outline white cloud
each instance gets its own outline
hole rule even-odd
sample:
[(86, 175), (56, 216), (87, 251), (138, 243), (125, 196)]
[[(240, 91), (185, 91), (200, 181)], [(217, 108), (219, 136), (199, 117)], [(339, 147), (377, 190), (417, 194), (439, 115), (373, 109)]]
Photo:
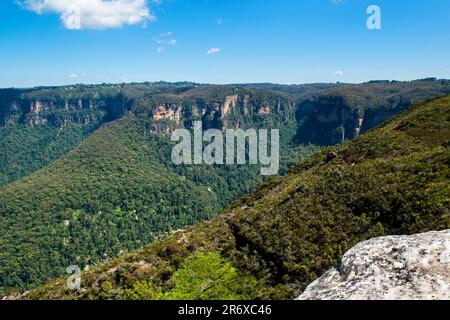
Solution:
[(153, 40), (153, 41), (159, 45), (156, 49), (157, 53), (161, 53), (164, 49), (165, 46), (174, 46), (177, 44), (177, 40), (172, 38), (172, 39), (169, 40), (168, 38), (172, 36), (173, 36), (173, 32), (169, 32), (171, 31), (164, 33), (154, 37)]
[(157, 19), (151, 12), (147, 5), (147, 0), (17, 0), (17, 2), (27, 9), (36, 12), (37, 14), (50, 13), (56, 13), (60, 15), (61, 21), (65, 28), (70, 29), (102, 29), (122, 27), (124, 25), (133, 25), (140, 24), (144, 25), (149, 21), (153, 21)]
[(342, 70), (338, 70), (334, 72), (334, 75), (339, 76), (339, 77), (344, 75), (344, 72)]
[(207, 55), (210, 55), (219, 53), (221, 50), (220, 48), (212, 48), (207, 51)]
[(78, 78), (78, 75), (76, 74), (68, 74), (69, 79), (70, 78), (74, 78), (72, 79)]

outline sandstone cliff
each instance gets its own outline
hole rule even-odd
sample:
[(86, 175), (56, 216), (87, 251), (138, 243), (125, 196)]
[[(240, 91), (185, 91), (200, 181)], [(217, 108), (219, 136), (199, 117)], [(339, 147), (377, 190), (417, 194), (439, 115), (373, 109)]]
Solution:
[(71, 123), (77, 123), (84, 124), (98, 121), (101, 114), (107, 115), (104, 120), (110, 121), (119, 118), (128, 112), (132, 107), (132, 101), (120, 94), (108, 96), (100, 97), (93, 91), (86, 95), (69, 93), (65, 94), (43, 93), (37, 94), (24, 90), (4, 89), (0, 91), (0, 127), (15, 121), (30, 127), (46, 124), (51, 124), (57, 126), (61, 126)]

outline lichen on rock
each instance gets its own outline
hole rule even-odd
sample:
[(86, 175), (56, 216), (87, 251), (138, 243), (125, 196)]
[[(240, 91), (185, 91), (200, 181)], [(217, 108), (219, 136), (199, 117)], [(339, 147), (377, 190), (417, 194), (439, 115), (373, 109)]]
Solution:
[(339, 265), (329, 271), (320, 278), (311, 284), (299, 298), (299, 300), (435, 300), (450, 299), (450, 230), (439, 232), (432, 232), (409, 236), (393, 236), (377, 238), (360, 243), (347, 252), (343, 257)]

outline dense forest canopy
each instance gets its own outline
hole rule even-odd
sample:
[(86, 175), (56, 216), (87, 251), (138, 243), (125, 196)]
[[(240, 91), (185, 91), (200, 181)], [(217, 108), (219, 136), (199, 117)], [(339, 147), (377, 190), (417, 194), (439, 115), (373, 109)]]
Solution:
[[(153, 244), (91, 268), (82, 274), (83, 283), (81, 291), (66, 290), (65, 279), (57, 280), (33, 290), (21, 298), (28, 299), (163, 299), (180, 298), (197, 299), (226, 298), (251, 299), (294, 299), (312, 281), (336, 264), (344, 252), (360, 241), (384, 235), (416, 233), (450, 228), (450, 188), (448, 182), (450, 175), (450, 96), (420, 104), (351, 142), (323, 150), (308, 160), (299, 162), (285, 177), (273, 178), (251, 195), (241, 198), (215, 218), (187, 229), (174, 232)], [(202, 293), (202, 288), (212, 288)]]
[(0, 294), (21, 291), (64, 274), (67, 266), (75, 264), (82, 266), (93, 265), (112, 258), (123, 252), (139, 248), (158, 239), (166, 233), (212, 218), (240, 196), (251, 193), (264, 181), (257, 166), (175, 166), (169, 157), (173, 146), (169, 133), (176, 128), (191, 128), (194, 121), (201, 121), (204, 128), (275, 128), (280, 130), (281, 175), (285, 174), (290, 166), (317, 153), (324, 146), (333, 145), (357, 138), (361, 134), (402, 112), (414, 103), (450, 93), (449, 81), (428, 80), (409, 82), (382, 82), (357, 85), (325, 84), (293, 86), (273, 85), (238, 85), (220, 86), (189, 83), (153, 83), (50, 87), (19, 90), (13, 89), (0, 89)]

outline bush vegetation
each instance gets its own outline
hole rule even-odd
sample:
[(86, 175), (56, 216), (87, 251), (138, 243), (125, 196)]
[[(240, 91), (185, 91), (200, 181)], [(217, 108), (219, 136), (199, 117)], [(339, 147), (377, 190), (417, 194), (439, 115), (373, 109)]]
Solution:
[[(257, 299), (294, 298), (312, 281), (338, 262), (343, 253), (358, 242), (373, 237), (394, 234), (409, 234), (450, 228), (450, 188), (448, 183), (450, 176), (450, 95), (418, 105), (378, 128), (368, 132), (355, 141), (322, 151), (310, 159), (299, 163), (283, 178), (274, 178), (268, 181), (252, 195), (241, 198), (212, 220), (172, 233), (165, 238), (134, 252), (124, 254), (106, 263), (93, 266), (82, 274), (82, 291), (70, 291), (65, 286), (64, 278), (33, 290), (21, 298), (28, 299), (141, 299), (153, 299), (183, 297), (201, 298), (234, 297)], [(203, 295), (204, 281), (211, 283), (222, 271), (226, 274), (212, 291)], [(235, 278), (239, 286), (229, 286), (230, 291), (222, 288)], [(338, 157), (329, 157), (330, 150)]]

